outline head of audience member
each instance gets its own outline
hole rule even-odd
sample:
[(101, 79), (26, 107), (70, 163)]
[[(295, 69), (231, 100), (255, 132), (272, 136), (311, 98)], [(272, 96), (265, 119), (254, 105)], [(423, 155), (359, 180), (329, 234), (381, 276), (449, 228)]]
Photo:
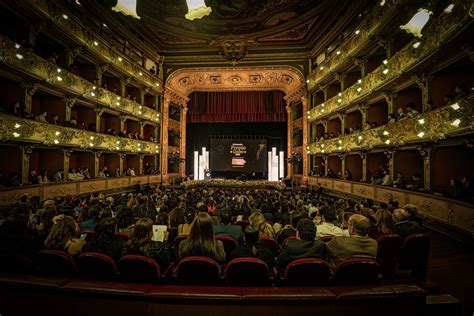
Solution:
[(349, 218), (355, 213), (346, 211), (346, 212), (343, 213), (342, 220), (340, 227), (342, 229), (348, 229), (348, 224)]
[(366, 237), (369, 232), (371, 228), (371, 224), (369, 219), (362, 215), (358, 214), (355, 214), (350, 217), (348, 222), (349, 226), (349, 234), (352, 236), (357, 236)]
[(291, 214), (291, 225), (295, 230), (297, 227), (298, 223), (301, 219), (305, 218), (304, 214), (305, 213), (296, 211)]
[(66, 247), (66, 243), (76, 237), (77, 227), (73, 217), (62, 215), (55, 217), (55, 222), (50, 231), (45, 241), (45, 247), (49, 249), (63, 249)]
[(193, 221), (196, 216), (196, 212), (193, 208), (189, 208), (186, 210), (185, 217), (186, 224), (192, 224)]
[(398, 208), (394, 210), (393, 214), (393, 218), (395, 222), (396, 223), (397, 223), (408, 220), (410, 216), (408, 212), (403, 209), (399, 208)]
[(333, 223), (337, 221), (335, 210), (328, 206), (324, 206), (320, 208), (321, 220), (323, 222)]
[(117, 225), (117, 221), (113, 218), (107, 217), (100, 220), (100, 221), (95, 228), (92, 238), (88, 243), (92, 243), (95, 247), (93, 248), (100, 250), (99, 252), (103, 252), (108, 253), (110, 249), (109, 250), (110, 244), (110, 240), (114, 239), (116, 231)]
[(217, 252), (217, 244), (215, 240), (214, 241), (213, 225), (211, 217), (207, 212), (200, 212), (195, 218), (191, 226), (188, 238), (182, 242), (182, 247), (180, 244), (180, 251), (188, 255), (196, 255), (205, 256), (213, 258)]
[(128, 207), (124, 207), (118, 211), (117, 216), (116, 214), (117, 224), (119, 229), (125, 229), (129, 227), (134, 224), (134, 218), (133, 211), (129, 208)]
[(297, 235), (296, 235), (298, 240), (311, 241), (315, 240), (317, 228), (314, 222), (308, 219), (302, 218), (304, 219), (299, 220), (296, 230), (297, 230)]
[(133, 249), (142, 253), (146, 256), (150, 256), (150, 249), (153, 245), (152, 236), (153, 238), (153, 221), (149, 218), (141, 218), (134, 225), (132, 230), (129, 235), (129, 239), (126, 244), (127, 248)]
[(182, 224), (184, 224), (186, 223), (185, 214), (185, 210), (182, 208), (174, 208), (169, 214), (169, 226), (172, 227), (177, 227)]
[(391, 234), (396, 233), (394, 222), (392, 215), (389, 211), (384, 209), (381, 209), (377, 211), (375, 215), (377, 223), (376, 225), (379, 232), (383, 234)]
[(254, 227), (259, 228), (257, 229), (262, 230), (266, 223), (266, 221), (262, 213), (260, 212), (253, 212), (249, 217), (249, 224)]
[(256, 245), (259, 241), (260, 235), (260, 231), (254, 227), (253, 227), (249, 225), (245, 227), (244, 234), (245, 243), (248, 245), (252, 245), (252, 246)]
[(409, 214), (409, 216), (413, 218), (418, 216), (418, 211), (416, 206), (412, 204), (406, 204), (404, 207), (405, 211)]
[(230, 208), (225, 208), (220, 212), (219, 216), (220, 222), (223, 225), (230, 225), (231, 223), (232, 218), (232, 214)]

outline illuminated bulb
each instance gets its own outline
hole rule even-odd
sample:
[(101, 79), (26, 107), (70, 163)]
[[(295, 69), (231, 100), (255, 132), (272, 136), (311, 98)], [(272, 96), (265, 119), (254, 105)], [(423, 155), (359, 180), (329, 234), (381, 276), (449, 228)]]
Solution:
[(362, 136), (359, 135), (358, 138), (359, 141), (362, 140)]
[(16, 123), (14, 127), (16, 128), (14, 129), (17, 129), (21, 127), (21, 125), (17, 123)]
[(390, 71), (388, 69), (384, 69), (383, 72), (383, 74), (386, 74)]
[(102, 23), (103, 27), (107, 27), (107, 26), (104, 22), (103, 25)]
[(91, 135), (90, 140), (94, 140), (94, 136), (92, 136)]
[(139, 143), (138, 146), (139, 147), (142, 145)]
[(122, 98), (119, 96), (118, 95), (117, 100), (120, 100)]
[(80, 1), (79, 0), (75, 0), (75, 3), (78, 5), (80, 5)]
[(310, 115), (308, 115), (307, 118), (310, 119)]
[(423, 137), (425, 133), (423, 132), (421, 132), (416, 135), (420, 138), (422, 138)]
[(56, 138), (54, 141), (55, 144), (58, 144), (59, 142)]
[(325, 111), (324, 107), (322, 110), (321, 108), (321, 113), (324, 113)]
[(306, 79), (306, 83), (309, 83), (310, 82), (309, 78), (307, 81)]
[(323, 144), (321, 144), (321, 147), (324, 148), (326, 146)]
[(338, 96), (341, 96), (342, 94), (343, 93), (338, 93)]
[(61, 69), (59, 68), (57, 68), (57, 72), (60, 73), (61, 71)]
[(323, 149), (320, 151), (323, 153), (325, 153), (325, 150)]
[(418, 41), (416, 42), (411, 46), (416, 49), (417, 48), (419, 47), (421, 43)]
[(95, 93), (93, 92), (91, 92), (91, 96), (95, 96)]
[(342, 52), (338, 50), (336, 53), (338, 55), (342, 54), (340, 53)]
[(387, 136), (388, 134), (389, 136), (389, 132), (385, 130), (384, 132), (383, 130), (383, 135)]
[(423, 125), (425, 122), (425, 120), (424, 119), (420, 119), (418, 120), (419, 124)]
[(341, 150), (343, 148), (340, 146), (338, 146), (338, 150)]
[(19, 54), (17, 54), (15, 55), (17, 59), (22, 60), (24, 58), (23, 55)]
[(18, 49), (22, 46), (21, 45), (17, 43), (15, 43), (15, 48)]
[(139, 149), (138, 147), (138, 151), (141, 151), (140, 147)]
[(322, 66), (321, 65), (320, 70), (323, 70), (325, 68)]
[(461, 122), (461, 120), (459, 119), (454, 120), (451, 124), (453, 126), (458, 127)]
[(359, 86), (356, 90), (358, 91), (356, 92), (361, 92), (362, 90), (361, 86), (360, 88)]
[(59, 136), (60, 134), (59, 130), (58, 132), (57, 130), (55, 133), (56, 136)]
[(455, 110), (459, 110), (460, 108), (459, 104), (457, 103), (455, 103), (451, 105), (451, 108)]
[(62, 81), (62, 77), (58, 76), (56, 77), (58, 81)]
[(359, 78), (358, 83), (361, 84), (362, 82), (361, 78), (360, 80)]
[(138, 111), (138, 114), (142, 114), (142, 111)]
[(16, 132), (15, 133), (14, 131), (13, 136), (17, 138), (18, 136), (19, 138), (20, 134)]
[(121, 104), (118, 102), (116, 102), (117, 107), (119, 105)]
[(355, 33), (357, 36), (360, 32), (360, 30), (356, 30)]
[(390, 140), (387, 140), (386, 139), (385, 144), (389, 145), (387, 144), (390, 144)]
[(310, 114), (310, 111), (307, 111), (307, 114)]
[(115, 142), (118, 144), (121, 142), (119, 141)]
[(338, 143), (341, 144), (342, 144), (342, 140), (338, 140)]
[(118, 57), (118, 60), (120, 61), (124, 60), (120, 57)]
[(144, 74), (141, 72), (139, 72), (139, 75), (142, 76)]
[(96, 86), (93, 86), (92, 89), (95, 90), (96, 90)]
[(94, 146), (93, 143), (89, 143), (89, 146), (92, 147)]
[(139, 106), (139, 109), (142, 109), (142, 106)]
[(385, 0), (383, 0), (380, 2), (380, 6), (384, 6), (385, 4)]
[(156, 82), (156, 86), (159, 86), (161, 84), (157, 83)]
[(116, 149), (119, 150), (120, 149), (117, 145)]
[(63, 14), (62, 17), (67, 20), (68, 18), (69, 17), (65, 14)]
[(339, 98), (337, 101), (339, 103), (343, 102), (341, 101), (343, 100)]
[(307, 146), (306, 149), (309, 149), (309, 146)]
[(389, 62), (385, 59), (383, 62), (383, 64), (387, 65), (388, 63)]
[(156, 150), (156, 153), (159, 153), (159, 150)]
[(444, 10), (444, 12), (448, 14), (451, 13), (453, 8), (454, 8), (454, 4), (453, 4), (448, 5)]
[(96, 46), (98, 46), (100, 44), (96, 41), (95, 41), (92, 43)]

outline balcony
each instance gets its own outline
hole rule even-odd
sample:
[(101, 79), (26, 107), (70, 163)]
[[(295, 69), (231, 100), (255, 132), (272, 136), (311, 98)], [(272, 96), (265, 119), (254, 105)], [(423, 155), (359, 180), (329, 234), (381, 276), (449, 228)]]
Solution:
[(91, 34), (84, 26), (70, 18), (66, 19), (58, 17), (57, 13), (52, 12), (53, 6), (49, 5), (49, 1), (42, 0), (40, 1), (30, 1), (31, 7), (40, 11), (60, 27), (62, 31), (70, 36), (81, 45), (85, 47), (99, 57), (105, 62), (111, 65), (127, 75), (132, 76), (136, 80), (151, 88), (161, 92), (163, 85), (162, 80), (155, 75), (151, 74), (148, 70), (134, 62), (128, 60), (128, 57), (122, 54), (99, 36)]
[[(425, 61), (441, 47), (448, 42), (472, 20), (472, 19), (463, 7), (462, 1), (457, 0), (453, 10), (450, 14), (443, 13), (437, 17), (419, 40), (420, 44), (414, 46), (410, 44), (398, 52), (391, 58), (387, 59), (384, 63), (358, 82), (334, 97), (315, 107), (307, 113), (309, 122), (315, 121), (330, 114), (341, 110), (353, 104), (360, 102), (368, 97), (376, 91), (399, 79), (401, 75), (408, 73), (421, 63)], [(313, 83), (310, 79), (309, 86)]]
[(309, 154), (327, 154), (335, 152), (347, 152), (361, 150), (370, 150), (375, 147), (381, 147), (398, 146), (410, 143), (419, 143), (429, 141), (434, 141), (458, 134), (467, 132), (471, 132), (474, 125), (473, 117), (474, 103), (474, 93), (452, 105), (439, 108), (412, 118), (397, 122), (388, 124), (384, 126), (361, 132), (313, 143), (308, 146)]
[(73, 95), (82, 97), (90, 101), (120, 112), (147, 120), (152, 122), (158, 124), (160, 120), (160, 114), (156, 111), (101, 88), (95, 86), (90, 82), (59, 67), (43, 59), (20, 46), (9, 39), (0, 35), (0, 45), (3, 49), (0, 52), (0, 62), (17, 70), (27, 74), (36, 79), (42, 80), (51, 85)]
[(0, 139), (6, 141), (25, 142), (68, 147), (94, 149), (115, 152), (130, 152), (148, 154), (156, 154), (160, 152), (161, 145), (156, 143), (125, 138), (82, 130), (44, 123), (24, 118), (3, 114), (0, 114)]

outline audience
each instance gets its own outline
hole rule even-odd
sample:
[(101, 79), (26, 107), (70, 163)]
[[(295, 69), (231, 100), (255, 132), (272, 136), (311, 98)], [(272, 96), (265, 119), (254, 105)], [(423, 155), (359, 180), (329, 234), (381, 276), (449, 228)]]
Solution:
[(274, 264), (275, 259), (271, 250), (265, 247), (259, 246), (260, 231), (254, 227), (250, 226), (247, 226), (244, 233), (244, 238), (245, 242), (241, 245), (234, 249), (230, 256), (229, 261), (233, 259), (244, 257), (252, 257), (257, 258), (263, 260), (271, 268)]
[(418, 222), (410, 219), (410, 214), (404, 209), (399, 208), (394, 210), (393, 214), (393, 218), (395, 222), (395, 227), (398, 235), (400, 235), (404, 240), (408, 236), (414, 234), (422, 232), (422, 228)]
[(234, 238), (238, 242), (242, 242), (243, 236), (242, 227), (238, 225), (231, 225), (232, 219), (232, 214), (229, 208), (225, 208), (220, 212), (219, 219), (219, 225), (214, 225), (214, 236), (226, 236)]
[(339, 236), (343, 236), (343, 232), (342, 229), (335, 225), (337, 220), (335, 210), (328, 206), (325, 206), (320, 209), (321, 221), (317, 226), (317, 238)]
[(261, 235), (267, 237), (272, 238), (276, 238), (273, 228), (270, 224), (266, 222), (265, 218), (261, 212), (257, 211), (250, 215), (249, 220), (250, 225), (259, 230)]
[(104, 254), (112, 257), (115, 261), (119, 260), (122, 254), (123, 250), (123, 241), (117, 237), (116, 232), (117, 225), (117, 221), (113, 218), (105, 217), (95, 226), (94, 232), (92, 236), (88, 242), (82, 247), (82, 252), (95, 252)]
[(376, 223), (373, 230), (369, 233), (369, 236), (374, 239), (377, 239), (385, 235), (395, 234), (397, 233), (392, 215), (389, 211), (384, 209), (380, 209), (375, 213)]
[(82, 249), (86, 242), (86, 241), (75, 237), (78, 232), (78, 227), (73, 218), (73, 217), (62, 214), (54, 217), (53, 220), (54, 225), (52, 227), (45, 241), (44, 245), (46, 249), (63, 250), (67, 252), (72, 255), (76, 255), (80, 254)]

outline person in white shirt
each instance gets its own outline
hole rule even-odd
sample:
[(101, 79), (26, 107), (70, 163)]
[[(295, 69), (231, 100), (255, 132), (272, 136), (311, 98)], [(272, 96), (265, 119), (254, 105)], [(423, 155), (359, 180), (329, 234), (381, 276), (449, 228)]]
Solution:
[(334, 210), (328, 206), (320, 207), (321, 223), (317, 227), (317, 231), (316, 238), (331, 236), (343, 236), (343, 232), (341, 228), (334, 224), (337, 220), (336, 214)]
[(75, 181), (79, 179), (77, 178), (75, 169), (71, 168), (69, 168), (67, 178), (70, 181)]
[(388, 186), (390, 186), (392, 184), (392, 180), (388, 171), (387, 170), (383, 170), (383, 176), (381, 185)]

